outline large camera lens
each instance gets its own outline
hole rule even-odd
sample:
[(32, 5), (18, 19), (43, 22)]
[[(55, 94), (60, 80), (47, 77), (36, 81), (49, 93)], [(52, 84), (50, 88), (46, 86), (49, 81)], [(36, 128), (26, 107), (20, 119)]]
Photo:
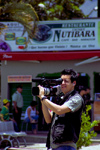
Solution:
[[(44, 95), (52, 96), (56, 94), (57, 90), (57, 88), (55, 87), (49, 88), (45, 88), (44, 86)], [(33, 87), (32, 90), (32, 94), (35, 96), (39, 95), (39, 87)]]
[[(39, 87), (33, 87), (32, 89), (32, 93), (34, 96), (39, 95)], [(49, 88), (45, 88), (44, 86), (44, 95), (49, 95), (50, 93), (50, 89)]]

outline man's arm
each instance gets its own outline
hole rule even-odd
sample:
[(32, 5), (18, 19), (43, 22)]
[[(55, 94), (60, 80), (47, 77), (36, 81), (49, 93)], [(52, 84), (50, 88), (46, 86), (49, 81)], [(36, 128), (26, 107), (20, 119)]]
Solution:
[(15, 112), (18, 113), (17, 106), (17, 105), (16, 101), (13, 101)]
[[(60, 105), (62, 106), (56, 104), (52, 102), (46, 98), (47, 99), (45, 99), (41, 102), (48, 108), (54, 112), (58, 115), (60, 115), (71, 111), (72, 110), (68, 107), (64, 105)], [(43, 96), (44, 98), (44, 88), (43, 87), (39, 85), (38, 88), (39, 86), (39, 94), (38, 96), (41, 100)]]
[(0, 113), (1, 121), (5, 121), (2, 113), (1, 115)]
[(42, 102), (42, 109), (43, 113), (46, 123), (51, 123), (52, 118), (52, 114), (46, 105)]
[[(71, 97), (69, 101), (66, 102), (62, 105), (61, 106), (54, 103), (47, 99), (48, 98), (43, 99), (42, 103), (48, 108), (54, 112), (58, 115), (63, 115), (61, 114), (67, 113), (72, 111), (72, 112), (76, 111), (82, 106), (82, 102), (83, 100), (81, 96), (76, 94), (75, 96)], [(40, 86), (39, 85), (40, 91), (39, 96), (38, 96), (41, 100), (43, 96), (44, 98), (44, 88)]]
[(58, 115), (63, 115), (61, 114), (67, 113), (71, 111), (71, 109), (65, 105), (61, 105), (61, 106), (56, 104), (52, 102), (47, 99), (44, 99), (42, 103), (45, 105), (47, 105), (45, 106), (54, 112)]
[(13, 105), (16, 113), (18, 113), (17, 106), (17, 94), (15, 92), (12, 97)]
[(0, 114), (1, 120), (4, 121), (7, 121), (5, 120), (4, 120), (4, 116), (6, 111), (6, 109), (7, 108), (3, 107)]
[(15, 120), (10, 117), (9, 116), (9, 120), (14, 121), (12, 122), (17, 122)]

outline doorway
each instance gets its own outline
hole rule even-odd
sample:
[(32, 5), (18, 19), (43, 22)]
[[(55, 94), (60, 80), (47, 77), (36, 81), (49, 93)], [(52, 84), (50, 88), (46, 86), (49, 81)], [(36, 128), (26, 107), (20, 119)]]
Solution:
[(9, 86), (8, 90), (9, 88), (9, 99), (11, 100), (11, 104), (9, 109), (11, 110), (9, 110), (11, 114), (12, 110), (12, 96), (15, 91), (16, 91), (16, 87), (19, 85), (22, 85), (23, 89), (22, 93), (24, 104), (22, 111), (25, 112), (26, 108), (30, 105), (30, 103), (33, 99), (32, 92), (31, 94), (32, 89), (31, 91), (32, 87), (32, 84), (30, 83), (9, 83), (8, 87)]

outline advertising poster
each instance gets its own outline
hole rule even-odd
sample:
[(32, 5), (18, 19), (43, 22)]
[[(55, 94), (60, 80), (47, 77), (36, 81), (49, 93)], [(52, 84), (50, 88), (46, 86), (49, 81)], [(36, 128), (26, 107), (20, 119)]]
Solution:
[[(100, 19), (84, 19), (82, 20), (76, 20), (56, 21), (45, 21), (39, 22), (38, 27), (38, 31), (33, 39), (32, 38), (25, 49), (25, 47), (29, 37), (23, 26), (17, 22), (0, 22), (1, 27), (2, 26), (5, 25), (7, 26), (7, 30), (6, 28), (1, 36), (0, 34), (0, 52), (21, 52), (28, 51), (26, 52), (45, 51), (62, 51), (89, 50), (99, 50), (100, 48)], [(23, 33), (23, 32), (25, 32), (24, 36)]]

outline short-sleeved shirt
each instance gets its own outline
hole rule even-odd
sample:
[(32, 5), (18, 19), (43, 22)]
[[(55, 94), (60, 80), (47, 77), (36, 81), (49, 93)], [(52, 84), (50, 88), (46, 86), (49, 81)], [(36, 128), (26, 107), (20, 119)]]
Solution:
[(74, 112), (78, 110), (82, 105), (82, 101), (83, 101), (82, 97), (78, 94), (77, 94), (71, 98), (70, 99), (70, 100), (65, 102), (64, 105), (65, 105), (72, 110), (70, 111), (73, 112)]
[(15, 101), (17, 103), (17, 107), (20, 108), (24, 107), (23, 106), (23, 98), (22, 94), (17, 91), (12, 95), (12, 101)]
[(1, 111), (2, 116), (3, 115), (4, 120), (7, 120), (8, 122), (9, 118), (9, 112), (8, 107), (4, 106), (3, 107)]

